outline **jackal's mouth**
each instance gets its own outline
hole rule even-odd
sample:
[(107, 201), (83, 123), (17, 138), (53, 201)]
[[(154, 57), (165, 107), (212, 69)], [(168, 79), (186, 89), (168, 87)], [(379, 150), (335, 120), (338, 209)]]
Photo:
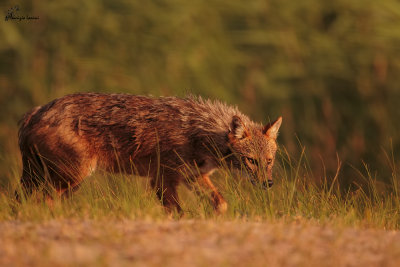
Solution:
[(273, 185), (273, 181), (272, 180), (262, 181), (263, 182), (254, 179), (250, 179), (251, 183), (256, 186), (260, 186), (265, 190), (269, 189)]

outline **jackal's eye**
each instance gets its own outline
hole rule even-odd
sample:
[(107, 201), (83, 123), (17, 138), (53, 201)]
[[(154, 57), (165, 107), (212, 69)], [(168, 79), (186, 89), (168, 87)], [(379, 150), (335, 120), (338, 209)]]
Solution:
[(248, 157), (246, 157), (246, 159), (249, 163), (253, 165), (257, 165), (258, 163), (256, 159)]
[(272, 163), (272, 159), (270, 158), (267, 159), (267, 164), (270, 165)]

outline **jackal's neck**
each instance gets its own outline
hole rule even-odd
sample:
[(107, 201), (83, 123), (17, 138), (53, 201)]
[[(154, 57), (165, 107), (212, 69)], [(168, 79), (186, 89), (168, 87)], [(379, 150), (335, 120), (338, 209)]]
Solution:
[(250, 120), (247, 116), (243, 114), (235, 107), (227, 105), (218, 101), (206, 100), (199, 98), (189, 98), (186, 107), (185, 118), (186, 124), (190, 138), (196, 142), (195, 140), (201, 140), (202, 146), (206, 146), (210, 153), (219, 158), (226, 157), (232, 153), (228, 145), (228, 136), (231, 126), (233, 117), (237, 116), (249, 127), (254, 127), (257, 125)]
[(240, 117), (243, 122), (250, 127), (254, 124), (247, 116), (240, 112), (236, 106), (230, 106), (224, 103), (207, 99), (207, 100), (200, 98), (189, 98), (188, 102), (191, 111), (188, 115), (190, 121), (199, 128), (207, 131), (211, 133), (215, 133), (219, 134), (228, 132), (232, 121), (233, 117), (236, 116)]

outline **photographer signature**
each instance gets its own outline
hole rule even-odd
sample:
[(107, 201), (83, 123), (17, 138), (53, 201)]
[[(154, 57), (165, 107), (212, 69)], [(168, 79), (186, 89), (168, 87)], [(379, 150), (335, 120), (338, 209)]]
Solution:
[(37, 20), (40, 18), (37, 16), (31, 16), (29, 15), (25, 16), (21, 16), (16, 13), (20, 10), (20, 9), (18, 5), (16, 5), (8, 10), (6, 15), (5, 17), (5, 21), (12, 20), (16, 20), (20, 21), (25, 20)]

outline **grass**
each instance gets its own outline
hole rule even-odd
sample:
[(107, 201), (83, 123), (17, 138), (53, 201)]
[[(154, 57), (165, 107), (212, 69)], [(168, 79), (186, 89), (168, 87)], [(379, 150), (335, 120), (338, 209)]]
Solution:
[(388, 156), (389, 167), (392, 171), (391, 184), (381, 187), (367, 165), (357, 173), (364, 182), (355, 190), (347, 190), (340, 186), (341, 176), (339, 159), (337, 173), (330, 177), (323, 176), (319, 183), (310, 169), (304, 148), (303, 153), (295, 160), (284, 150), (280, 151), (274, 172), (275, 184), (269, 191), (251, 184), (243, 173), (232, 172), (225, 165), (212, 177), (228, 203), (227, 214), (219, 215), (214, 212), (205, 193), (196, 194), (184, 187), (179, 188), (179, 194), (184, 212), (183, 218), (177, 214), (167, 215), (150, 187), (149, 179), (124, 175), (97, 173), (87, 179), (69, 199), (56, 199), (51, 207), (44, 201), (36, 201), (36, 195), (17, 203), (14, 197), (20, 170), (17, 163), (11, 165), (7, 185), (0, 192), (0, 266), (7, 266), (182, 266), (266, 266), (318, 266), (397, 266), (400, 259), (400, 232), (391, 230), (399, 230), (400, 222), (397, 171), (392, 157)]
[[(332, 177), (324, 177), (319, 183), (315, 182), (304, 151), (297, 160), (292, 158), (285, 150), (281, 150), (274, 172), (275, 185), (269, 191), (253, 185), (246, 179), (246, 175), (236, 172), (232, 172), (226, 167), (221, 169), (213, 177), (216, 185), (220, 190), (228, 203), (228, 211), (224, 215), (219, 215), (214, 212), (205, 194), (196, 194), (182, 186), (179, 190), (180, 200), (184, 213), (184, 219), (240, 220), (253, 221), (289, 221), (304, 220), (322, 224), (357, 227), (369, 227), (383, 229), (400, 229), (400, 203), (398, 189), (398, 178), (394, 162), (388, 159), (389, 166), (392, 170), (392, 184), (385, 186), (384, 190), (378, 187), (376, 179), (366, 165), (364, 171), (357, 171), (365, 183), (356, 190), (346, 190), (339, 186), (340, 168), (341, 164), (339, 160), (337, 173)], [(14, 199), (14, 187), (13, 182), (0, 194), (0, 220), (7, 220), (40, 221), (52, 219), (78, 218), (91, 219), (141, 219), (164, 220), (169, 217), (164, 211), (149, 184), (149, 179), (124, 175), (96, 173), (85, 181), (79, 190), (68, 199), (56, 199), (53, 206), (49, 207), (45, 201), (37, 201), (30, 198), (18, 203)], [(19, 171), (12, 169), (8, 177), (10, 181), (18, 181)], [(179, 219), (178, 214), (173, 214), (172, 218)]]

